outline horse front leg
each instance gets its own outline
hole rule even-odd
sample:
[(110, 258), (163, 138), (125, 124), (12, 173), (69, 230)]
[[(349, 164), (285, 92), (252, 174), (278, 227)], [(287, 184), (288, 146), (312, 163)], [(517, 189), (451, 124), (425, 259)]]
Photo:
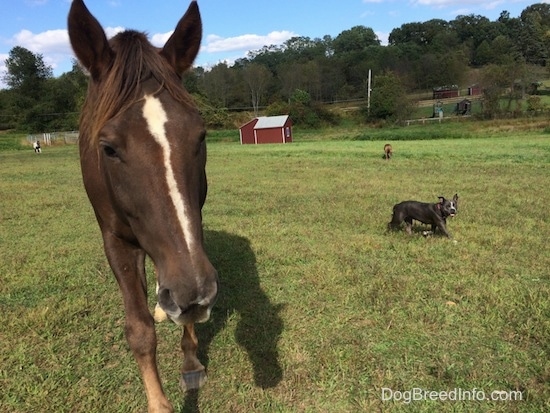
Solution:
[(200, 362), (197, 357), (198, 341), (194, 327), (194, 323), (185, 324), (183, 328), (183, 334), (181, 342), (181, 346), (184, 356), (183, 366), (182, 369), (181, 386), (184, 391), (196, 389), (200, 388), (205, 383), (207, 379), (205, 368)]
[(147, 288), (145, 272), (145, 255), (144, 251), (113, 236), (106, 236), (105, 241), (105, 249), (110, 264), (117, 279), (122, 294), (125, 311), (125, 332), (127, 341), (138, 365), (146, 392), (149, 413), (173, 413), (173, 408), (164, 393), (158, 371), (156, 355), (157, 340), (153, 318), (149, 311), (147, 303)]

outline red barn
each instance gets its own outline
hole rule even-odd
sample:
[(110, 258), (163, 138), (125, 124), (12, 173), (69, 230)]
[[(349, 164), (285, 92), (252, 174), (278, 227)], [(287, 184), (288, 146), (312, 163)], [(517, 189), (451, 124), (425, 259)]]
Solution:
[(460, 93), (457, 85), (453, 85), (449, 86), (442, 86), (434, 88), (433, 89), (433, 99), (442, 99), (449, 98), (458, 97)]
[(288, 143), (292, 142), (292, 122), (288, 115), (280, 115), (282, 116), (259, 117), (250, 121), (239, 128), (241, 144), (279, 143)]
[(479, 95), (482, 93), (482, 89), (481, 88), (479, 85), (473, 85), (468, 88), (468, 95), (470, 96)]

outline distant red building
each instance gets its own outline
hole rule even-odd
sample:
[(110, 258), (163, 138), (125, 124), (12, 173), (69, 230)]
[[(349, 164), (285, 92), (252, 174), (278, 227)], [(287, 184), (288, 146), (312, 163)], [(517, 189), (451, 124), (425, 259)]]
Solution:
[(479, 95), (482, 93), (482, 89), (481, 88), (479, 85), (473, 85), (468, 88), (468, 95), (470, 96)]
[(288, 115), (280, 115), (282, 116), (259, 117), (254, 119), (243, 125), (239, 129), (241, 144), (252, 144), (275, 143), (292, 143), (292, 122)]
[(433, 99), (441, 99), (457, 97), (459, 96), (459, 90), (457, 85), (452, 85), (450, 86), (444, 86), (433, 88)]

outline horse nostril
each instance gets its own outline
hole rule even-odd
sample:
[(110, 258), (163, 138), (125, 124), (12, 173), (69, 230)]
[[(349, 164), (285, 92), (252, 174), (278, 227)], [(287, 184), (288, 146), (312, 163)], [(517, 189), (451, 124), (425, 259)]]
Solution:
[(163, 288), (158, 291), (158, 302), (161, 307), (165, 312), (170, 313), (176, 313), (181, 312), (180, 308), (172, 298), (171, 294), (169, 289)]

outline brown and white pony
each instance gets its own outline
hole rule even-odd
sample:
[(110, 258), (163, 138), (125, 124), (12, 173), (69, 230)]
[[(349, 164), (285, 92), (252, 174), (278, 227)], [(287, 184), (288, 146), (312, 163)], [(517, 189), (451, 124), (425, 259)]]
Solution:
[(218, 277), (204, 250), (201, 209), (205, 201), (207, 188), (205, 171), (206, 153), (204, 124), (190, 96), (182, 86), (181, 74), (191, 66), (199, 50), (202, 33), (202, 25), (197, 3), (193, 0), (163, 48), (157, 49), (151, 45), (144, 34), (134, 31), (125, 31), (108, 40), (100, 24), (90, 13), (82, 0), (73, 0), (68, 17), (68, 31), (73, 50), (90, 75), (87, 97), (81, 113), (79, 143), (81, 167), (85, 189), (92, 205), (103, 237), (105, 252), (120, 288), (126, 315), (125, 330), (127, 340), (139, 367), (146, 391), (149, 412), (172, 412), (173, 408), (163, 392), (156, 361), (157, 340), (153, 318), (148, 310), (145, 259), (147, 255), (153, 260), (157, 272), (158, 306), (156, 313), (166, 313), (169, 318), (183, 327), (181, 345), (184, 355), (181, 384), (184, 389), (197, 388), (206, 380), (205, 369), (196, 356), (198, 344), (193, 325), (208, 319), (218, 291)]

